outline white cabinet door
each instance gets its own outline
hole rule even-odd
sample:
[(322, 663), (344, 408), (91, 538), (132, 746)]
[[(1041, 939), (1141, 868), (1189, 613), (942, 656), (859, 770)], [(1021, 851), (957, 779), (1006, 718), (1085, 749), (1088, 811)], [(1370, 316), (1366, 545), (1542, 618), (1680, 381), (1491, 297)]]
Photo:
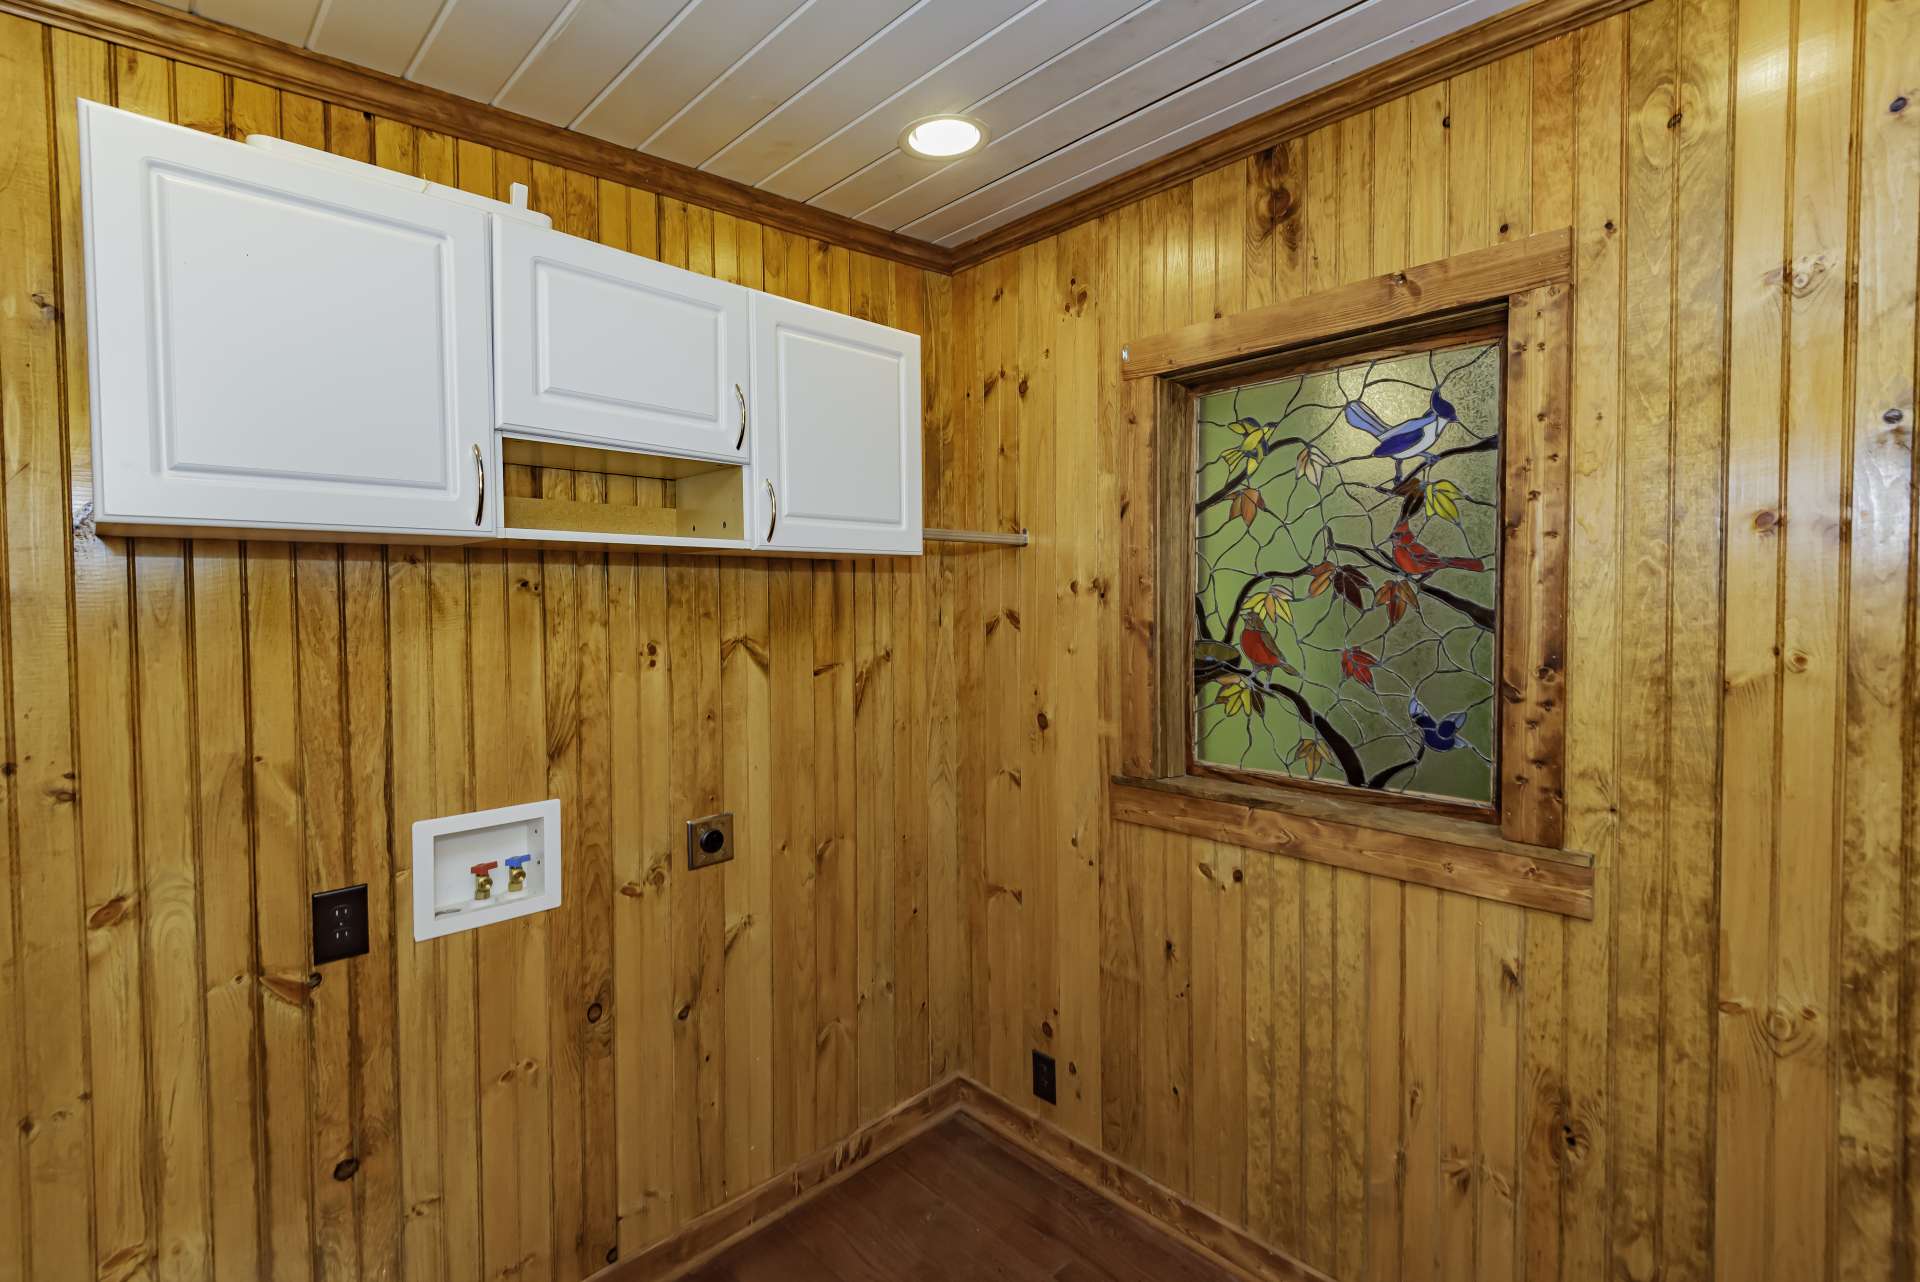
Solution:
[(777, 297), (754, 294), (753, 471), (759, 545), (793, 550), (916, 553), (922, 551), (922, 522), (920, 345), (918, 336)]
[(92, 370), (97, 519), (102, 521), (349, 531), (485, 533), (494, 525), (483, 471), (490, 453), (487, 213), (87, 102), (81, 102), (88, 309)]
[(498, 423), (502, 428), (687, 457), (735, 460), (745, 457), (748, 384), (747, 290), (560, 232), (495, 220), (495, 325)]

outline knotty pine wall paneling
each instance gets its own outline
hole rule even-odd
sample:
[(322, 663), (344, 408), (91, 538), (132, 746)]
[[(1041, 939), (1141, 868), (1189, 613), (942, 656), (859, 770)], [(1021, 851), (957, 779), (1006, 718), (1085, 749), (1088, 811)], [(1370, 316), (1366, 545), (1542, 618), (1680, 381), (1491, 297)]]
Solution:
[[(100, 538), (92, 530), (75, 98), (88, 97), (228, 137), (263, 132), (496, 197), (522, 181), (560, 229), (695, 270), (913, 330), (925, 338), (930, 523), (959, 525), (947, 394), (949, 280), (472, 143), (10, 17), (0, 20), (0, 447), (3, 451), (7, 838), (0, 846), (0, 1114), (0, 1279), (579, 1279), (809, 1155), (964, 1063), (968, 1002), (957, 914), (957, 829), (952, 596), (959, 565), (938, 554), (910, 562), (688, 557), (586, 547), (556, 551)], [(420, 945), (411, 942), (410, 827), (417, 818), (559, 796), (571, 875), (564, 909)], [(374, 951), (309, 978), (308, 891), (368, 882)], [(513, 467), (509, 492), (657, 504), (659, 482)], [(685, 874), (681, 820), (722, 808), (736, 812), (737, 858), (711, 873)]]
[[(0, 1277), (574, 1278), (652, 1241), (956, 1068), (1339, 1278), (1906, 1278), (1917, 1256), (1914, 957), (1912, 438), (1920, 200), (1920, 0), (1656, 0), (1347, 118), (946, 279), (488, 148), (10, 18), (0, 22), (0, 241), (0, 376), (8, 770), (0, 946), (0, 1097), (19, 1139), (0, 1149)], [(565, 231), (925, 334), (929, 524), (1033, 532), (1025, 551), (959, 546), (904, 564), (98, 538), (92, 534), (73, 97), (89, 96), (220, 133), (268, 132), (497, 196), (521, 180)], [(1107, 821), (1124, 632), (1139, 610), (1117, 572), (1135, 501), (1121, 483), (1117, 347), (1128, 338), (1567, 224), (1577, 242), (1567, 840), (1599, 858), (1592, 924)], [(416, 947), (410, 942), (407, 831), (417, 817), (560, 795), (579, 889), (564, 912)], [(307, 985), (306, 893), (364, 878), (384, 947)], [(743, 857), (704, 879), (677, 870), (679, 820), (722, 805), (737, 812)], [(511, 490), (658, 503), (648, 481), (515, 469)], [(1037, 1046), (1060, 1060), (1059, 1105), (1030, 1100), (1026, 1056)]]
[[(961, 680), (959, 798), (968, 921), (972, 1065), (992, 1088), (1339, 1279), (1911, 1278), (1920, 1246), (1915, 1018), (1913, 398), (1920, 221), (1920, 8), (1913, 0), (1651, 0), (1633, 9), (1369, 109), (977, 267), (955, 278), (955, 420), (970, 519), (1032, 530), (1033, 547), (958, 564)], [(1595, 921), (1577, 921), (1101, 819), (1101, 783), (1116, 767), (1113, 710), (1124, 696), (1116, 644), (1142, 608), (1119, 578), (1119, 545), (1144, 497), (1119, 488), (1119, 346), (1124, 340), (1560, 226), (1573, 227), (1577, 257), (1568, 721), (1568, 844), (1598, 856)], [(1060, 1060), (1060, 1104), (1031, 1099), (1025, 1055), (1036, 1044)]]

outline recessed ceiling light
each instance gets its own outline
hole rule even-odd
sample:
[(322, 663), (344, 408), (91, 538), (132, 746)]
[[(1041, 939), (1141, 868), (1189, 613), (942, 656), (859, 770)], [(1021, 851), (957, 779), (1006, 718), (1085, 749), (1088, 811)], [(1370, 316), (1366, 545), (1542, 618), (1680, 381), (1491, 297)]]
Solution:
[(959, 115), (935, 115), (915, 121), (901, 134), (900, 145), (905, 151), (922, 159), (951, 160), (972, 153), (984, 144), (987, 131), (979, 121)]

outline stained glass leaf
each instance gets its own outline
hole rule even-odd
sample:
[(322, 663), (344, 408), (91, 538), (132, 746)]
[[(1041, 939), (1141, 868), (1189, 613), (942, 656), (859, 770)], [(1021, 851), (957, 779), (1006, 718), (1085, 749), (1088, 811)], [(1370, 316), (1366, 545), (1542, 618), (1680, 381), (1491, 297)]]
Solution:
[(1292, 593), (1284, 584), (1272, 583), (1256, 593), (1248, 600), (1248, 608), (1255, 617), (1270, 626), (1276, 619), (1291, 622), (1293, 618)]
[(1325, 470), (1331, 461), (1327, 455), (1316, 446), (1310, 444), (1302, 448), (1297, 455), (1296, 466), (1297, 475), (1303, 478), (1310, 484), (1317, 487), (1320, 483)]
[(1248, 716), (1264, 710), (1264, 701), (1258, 690), (1239, 675), (1229, 675), (1219, 678), (1216, 702), (1223, 707), (1230, 716)]
[(1365, 650), (1354, 648), (1349, 648), (1342, 651), (1341, 657), (1342, 669), (1345, 674), (1370, 688), (1374, 686), (1374, 667), (1377, 662), (1376, 658)]
[(1382, 584), (1375, 594), (1376, 604), (1386, 606), (1390, 623), (1397, 624), (1416, 601), (1416, 591), (1411, 582), (1404, 579), (1391, 579)]
[(1248, 486), (1242, 486), (1233, 496), (1230, 509), (1232, 516), (1241, 520), (1248, 526), (1252, 525), (1258, 513), (1266, 509), (1264, 498), (1258, 490)]

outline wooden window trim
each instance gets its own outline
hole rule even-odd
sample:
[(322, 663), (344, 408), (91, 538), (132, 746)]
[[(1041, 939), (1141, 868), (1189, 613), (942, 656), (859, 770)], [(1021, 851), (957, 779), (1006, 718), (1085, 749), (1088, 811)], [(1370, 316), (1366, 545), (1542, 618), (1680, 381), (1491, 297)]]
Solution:
[[(1573, 356), (1571, 231), (1561, 230), (1393, 272), (1285, 303), (1133, 341), (1121, 350), (1127, 402), (1121, 523), (1124, 640), (1120, 764), (1109, 804), (1113, 817), (1582, 917), (1591, 914), (1592, 858), (1563, 848), (1569, 424)], [(1444, 806), (1431, 813), (1409, 806), (1199, 772), (1190, 761), (1191, 655), (1186, 629), (1166, 623), (1191, 615), (1193, 397), (1199, 390), (1258, 377), (1341, 342), (1378, 347), (1454, 331), (1503, 308), (1506, 333), (1502, 476), (1503, 525), (1497, 677), (1501, 709), (1497, 823)]]

